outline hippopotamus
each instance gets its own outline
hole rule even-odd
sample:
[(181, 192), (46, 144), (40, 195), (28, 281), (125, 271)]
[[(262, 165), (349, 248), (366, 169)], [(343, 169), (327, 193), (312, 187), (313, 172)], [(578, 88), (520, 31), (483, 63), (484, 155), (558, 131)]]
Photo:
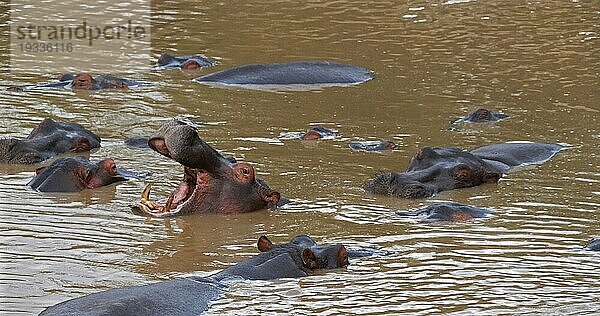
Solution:
[(244, 280), (271, 280), (281, 278), (294, 278), (307, 276), (319, 269), (333, 269), (345, 267), (349, 264), (348, 252), (342, 244), (317, 245), (308, 235), (300, 235), (295, 237), (289, 243), (274, 245), (266, 236), (261, 236), (256, 244), (261, 253), (214, 274), (205, 277), (193, 276), (149, 284), (113, 289), (69, 300), (50, 307), (45, 310), (40, 314), (45, 316), (56, 315), (66, 316), (70, 315), (105, 316), (129, 316), (197, 315), (207, 311), (210, 302), (219, 298), (227, 286), (223, 281)]
[(40, 192), (78, 192), (87, 189), (92, 189), (118, 182), (136, 178), (142, 178), (146, 174), (137, 174), (117, 167), (113, 159), (108, 158), (98, 162), (90, 162), (86, 157), (81, 156), (77, 157), (61, 158), (54, 161), (49, 166), (37, 168), (35, 177), (27, 185)]
[(19, 164), (32, 164), (39, 163), (56, 155), (64, 153), (77, 153), (89, 151), (94, 148), (100, 147), (101, 139), (92, 132), (86, 129), (81, 125), (76, 123), (56, 122), (49, 118), (45, 118), (25, 139), (21, 140), (10, 138), (4, 139), (0, 139), (0, 163)]
[(353, 150), (358, 151), (365, 151), (369, 152), (378, 151), (392, 150), (392, 149), (396, 148), (396, 144), (390, 141), (364, 141), (362, 142), (353, 142), (347, 145)]
[(380, 174), (363, 187), (367, 192), (405, 198), (425, 198), (442, 191), (476, 186), (486, 183), (496, 183), (502, 175), (521, 165), (541, 163), (551, 158), (563, 148), (562, 145), (527, 142), (513, 142), (486, 146), (468, 152), (457, 148), (425, 147), (419, 150), (411, 159), (405, 172), (393, 172)]
[(61, 76), (58, 82), (46, 84), (17, 87), (9, 87), (8, 90), (13, 91), (19, 91), (39, 89), (45, 89), (56, 88), (80, 90), (90, 90), (113, 89), (127, 89), (130, 87), (144, 85), (145, 83), (140, 82), (127, 79), (118, 78), (110, 75), (101, 75), (94, 77), (87, 73), (82, 72), (77, 74), (68, 73)]
[(586, 251), (587, 250), (596, 251), (600, 251), (600, 237), (598, 237), (593, 239), (585, 246)]
[(300, 139), (305, 140), (314, 140), (327, 139), (331, 139), (335, 138), (336, 134), (335, 132), (330, 129), (324, 127), (319, 125), (311, 127), (307, 132), (306, 132), (300, 135)]
[(181, 56), (176, 57), (168, 54), (164, 53), (158, 58), (156, 69), (174, 68), (178, 68), (186, 70), (206, 68), (207, 67), (211, 67), (217, 64), (216, 60), (207, 58), (207, 57), (201, 55)]
[(249, 212), (274, 207), (280, 202), (280, 193), (269, 188), (265, 181), (256, 178), (254, 169), (251, 164), (244, 162), (233, 162), (219, 153), (199, 137), (196, 129), (180, 121), (173, 120), (161, 126), (148, 142), (150, 148), (163, 155), (176, 161), (184, 166), (184, 173), (182, 181), (167, 199), (154, 202), (150, 201), (150, 184), (143, 190), (141, 200), (132, 205), (134, 211), (157, 217), (165, 217), (193, 213), (234, 213)]
[(371, 71), (364, 68), (351, 65), (332, 62), (320, 61), (301, 61), (296, 62), (269, 64), (255, 64), (245, 65), (222, 71), (205, 75), (194, 79), (198, 83), (221, 86), (230, 86), (259, 89), (280, 88), (295, 89), (293, 88), (304, 89), (313, 87), (317, 88), (329, 86), (345, 86), (359, 84), (367, 81), (373, 79), (373, 75)]
[(477, 218), (485, 217), (492, 211), (459, 203), (441, 202), (439, 203), (434, 203), (425, 207), (412, 211), (404, 211), (396, 212), (397, 215), (404, 216), (414, 216), (419, 217), (426, 221), (468, 221)]
[(452, 122), (452, 124), (456, 124), (465, 122), (470, 123), (490, 123), (499, 121), (509, 117), (508, 115), (483, 108), (478, 108), (467, 116), (460, 118)]

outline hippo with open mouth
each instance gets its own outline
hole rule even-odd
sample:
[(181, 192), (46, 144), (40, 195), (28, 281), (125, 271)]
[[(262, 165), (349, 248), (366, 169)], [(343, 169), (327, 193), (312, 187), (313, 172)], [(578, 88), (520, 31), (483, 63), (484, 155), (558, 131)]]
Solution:
[(228, 281), (244, 279), (251, 280), (271, 280), (281, 278), (295, 278), (308, 276), (317, 270), (342, 268), (349, 264), (349, 254), (345, 246), (337, 244), (318, 245), (313, 239), (306, 235), (297, 235), (289, 243), (281, 244), (273, 244), (266, 236), (261, 236), (257, 243), (260, 253), (212, 275), (205, 277), (193, 276), (145, 285), (113, 289), (65, 301), (44, 310), (40, 315), (78, 316), (82, 315), (91, 316), (160, 316), (167, 315), (171, 316), (198, 315), (206, 311), (209, 307), (210, 302), (219, 298), (228, 285), (222, 281)]
[(425, 147), (412, 157), (405, 172), (393, 172), (380, 174), (363, 187), (367, 192), (404, 198), (425, 198), (442, 191), (476, 186), (486, 183), (496, 183), (502, 175), (521, 165), (541, 163), (551, 158), (563, 148), (559, 145), (528, 142), (512, 142), (481, 147), (469, 152), (456, 148)]
[(174, 120), (165, 124), (149, 139), (148, 143), (151, 148), (161, 154), (178, 162), (184, 166), (184, 174), (181, 182), (168, 198), (152, 202), (149, 197), (151, 184), (147, 185), (143, 191), (141, 200), (132, 205), (134, 211), (156, 217), (165, 217), (193, 213), (238, 213), (249, 212), (277, 206), (281, 197), (279, 192), (273, 190), (262, 180), (255, 177), (255, 170), (249, 163), (241, 162), (235, 162), (223, 156), (201, 139), (194, 128), (180, 121)]
[(359, 84), (373, 79), (373, 74), (370, 70), (360, 67), (351, 65), (332, 62), (320, 61), (301, 61), (296, 62), (269, 64), (255, 64), (245, 65), (199, 77), (193, 80), (199, 83), (203, 84), (219, 86), (229, 86), (253, 89), (296, 89), (300, 90), (325, 87), (330, 86), (347, 86)]

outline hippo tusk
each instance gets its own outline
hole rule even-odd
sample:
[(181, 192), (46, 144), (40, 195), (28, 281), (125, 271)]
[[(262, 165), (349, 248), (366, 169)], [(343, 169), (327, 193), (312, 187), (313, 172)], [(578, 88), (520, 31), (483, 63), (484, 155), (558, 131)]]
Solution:
[(149, 196), (152, 184), (153, 183), (148, 183), (144, 189), (141, 195), (141, 198), (142, 202), (147, 201), (149, 202), (150, 201), (150, 197)]
[(174, 199), (174, 194), (172, 193), (169, 197), (164, 206), (162, 212), (169, 212), (171, 210), (173, 201)]

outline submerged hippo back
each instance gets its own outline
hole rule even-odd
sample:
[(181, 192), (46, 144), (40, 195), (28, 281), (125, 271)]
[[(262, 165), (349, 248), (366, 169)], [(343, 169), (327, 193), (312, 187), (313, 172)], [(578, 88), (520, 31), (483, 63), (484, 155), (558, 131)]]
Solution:
[(502, 163), (506, 165), (510, 168), (522, 165), (542, 163), (551, 158), (563, 148), (561, 145), (529, 142), (515, 142), (509, 143), (497, 144), (481, 147), (471, 151), (472, 154), (488, 161), (493, 161)]
[(190, 277), (168, 281), (164, 281), (148, 285), (119, 288), (92, 294), (63, 302), (48, 308), (42, 312), (40, 316), (58, 315), (63, 316), (135, 316), (142, 315), (146, 316), (179, 315), (197, 315), (207, 310), (209, 302), (218, 298), (224, 286), (209, 278), (195, 277)]
[(195, 79), (195, 81), (203, 83), (215, 83), (239, 85), (298, 85), (302, 84), (306, 85), (313, 84), (349, 84), (365, 82), (373, 78), (372, 72), (364, 68), (351, 65), (330, 62), (314, 61), (302, 61), (297, 62), (274, 64), (256, 64), (246, 65), (215, 73), (206, 75)]

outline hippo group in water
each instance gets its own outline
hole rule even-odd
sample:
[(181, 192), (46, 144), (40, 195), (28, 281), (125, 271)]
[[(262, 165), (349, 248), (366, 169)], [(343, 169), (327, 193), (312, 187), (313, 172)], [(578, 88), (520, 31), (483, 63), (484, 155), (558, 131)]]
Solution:
[(223, 281), (246, 279), (247, 280), (271, 280), (281, 278), (292, 278), (305, 277), (320, 269), (333, 269), (345, 267), (349, 264), (348, 251), (345, 246), (339, 244), (317, 245), (313, 239), (306, 235), (297, 235), (289, 243), (281, 244), (273, 244), (266, 236), (261, 236), (256, 244), (261, 253), (207, 277), (200, 277), (194, 276), (144, 285), (113, 289), (69, 300), (50, 307), (43, 311), (40, 315), (80, 316), (81, 315), (112, 316), (116, 315), (129, 316), (197, 315), (207, 310), (211, 301), (218, 299), (227, 286)]
[[(40, 315), (194, 315), (206, 311), (211, 301), (217, 299), (227, 286), (225, 281), (237, 279), (263, 280), (306, 276), (318, 269), (340, 268), (348, 265), (349, 251), (342, 245), (319, 246), (307, 235), (299, 235), (286, 244), (275, 245), (266, 237), (259, 238), (257, 245), (261, 253), (207, 277), (191, 277), (145, 285), (114, 289), (63, 302), (48, 308)], [(136, 212), (155, 217), (166, 217), (194, 213), (234, 213), (249, 212), (281, 205), (284, 198), (258, 177), (252, 165), (222, 155), (201, 139), (194, 128), (174, 119), (163, 126), (151, 137), (132, 138), (124, 143), (139, 148), (147, 147), (183, 165), (183, 179), (168, 197), (157, 201), (150, 200), (150, 184), (143, 190), (141, 200), (133, 203), (132, 208)], [(536, 143), (503, 143), (465, 151), (457, 148), (423, 147), (410, 161), (406, 171), (384, 173), (369, 181), (364, 187), (367, 192), (405, 198), (424, 198), (446, 190), (476, 186), (485, 183), (495, 183), (505, 174), (522, 165), (540, 163), (550, 158), (562, 149), (561, 145)], [(319, 87), (356, 85), (373, 79), (373, 71), (356, 66), (322, 61), (304, 61), (287, 63), (246, 65), (198, 77), (195, 82), (210, 85), (266, 89)], [(0, 140), (0, 162), (30, 164), (41, 162), (59, 154), (87, 151), (100, 146), (100, 138), (77, 124), (56, 122), (47, 119), (24, 140), (8, 139)], [(58, 159), (48, 166), (37, 169), (36, 176), (27, 184), (34, 189), (43, 192), (74, 192), (140, 177), (118, 168), (112, 158), (93, 163), (84, 157)], [(112, 89), (126, 89), (143, 83), (106, 75), (93, 77), (86, 73), (63, 75), (59, 82), (42, 85), (8, 88), (12, 90), (56, 88), (89, 90)], [(492, 211), (463, 204), (446, 202), (432, 204), (416, 210), (396, 212), (397, 216), (415, 216), (428, 221), (466, 221), (487, 216)], [(200, 69), (216, 65), (216, 61), (200, 55), (174, 57), (164, 53), (159, 59), (157, 69)], [(507, 115), (484, 109), (479, 109), (453, 123), (483, 123), (501, 121)], [(393, 149), (395, 144), (389, 141), (349, 143), (351, 149), (361, 151), (377, 151)], [(321, 126), (315, 126), (299, 137), (304, 140), (316, 140), (336, 137), (334, 132)], [(600, 250), (600, 239), (594, 239), (586, 246), (586, 250)]]
[(508, 143), (491, 145), (478, 148), (469, 152), (457, 148), (425, 147), (412, 157), (406, 171), (383, 173), (367, 183), (364, 188), (367, 192), (403, 198), (425, 198), (442, 191), (476, 186), (486, 183), (496, 183), (504, 173), (509, 172), (512, 168), (523, 165), (540, 163), (549, 159), (562, 149), (561, 145), (527, 142)]

